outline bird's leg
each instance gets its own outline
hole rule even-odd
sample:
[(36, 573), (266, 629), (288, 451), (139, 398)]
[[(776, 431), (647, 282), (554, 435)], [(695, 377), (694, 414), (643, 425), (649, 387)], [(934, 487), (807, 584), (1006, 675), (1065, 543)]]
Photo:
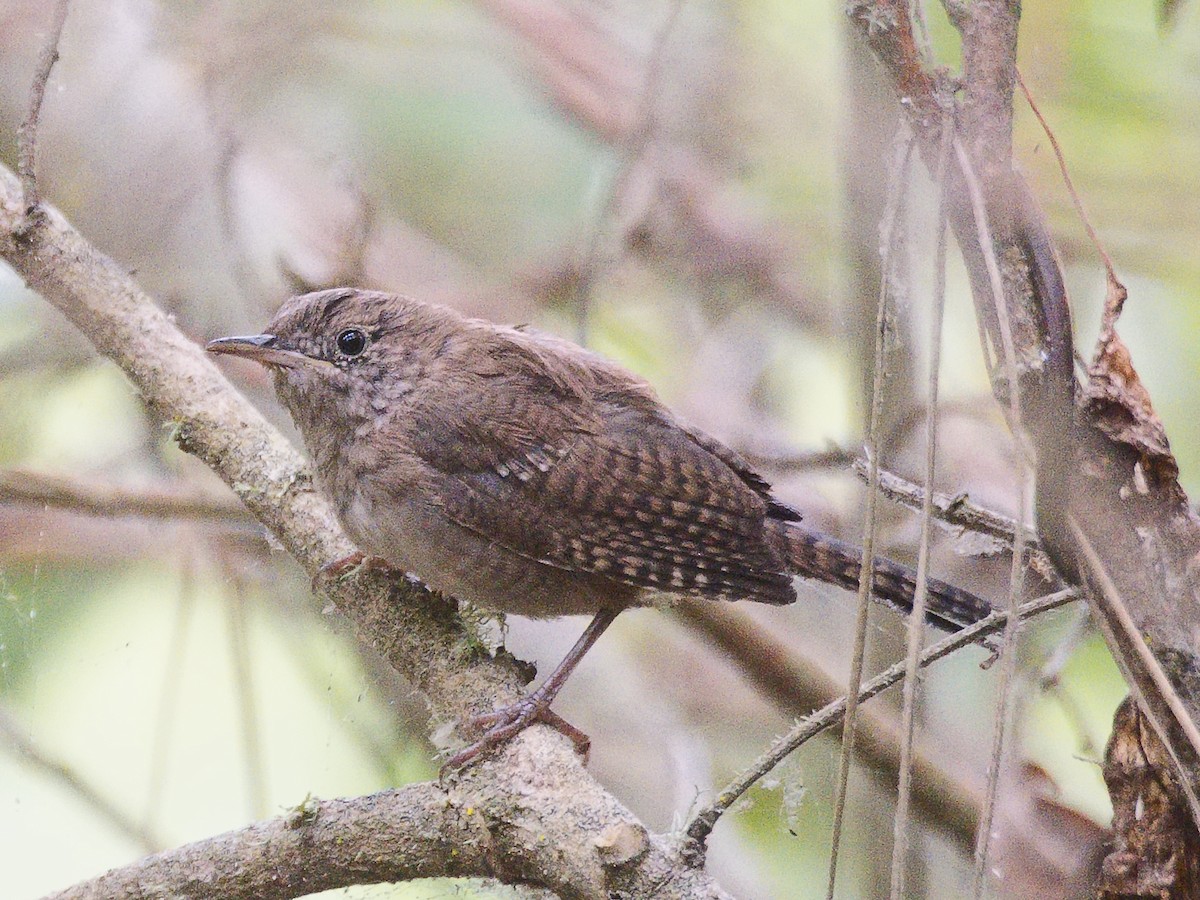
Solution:
[(579, 753), (586, 756), (591, 739), (550, 710), (550, 706), (572, 672), (588, 651), (620, 613), (621, 607), (606, 607), (599, 610), (570, 651), (550, 676), (534, 691), (510, 706), (472, 718), (460, 725), (460, 730), (472, 733), (487, 729), (477, 741), (451, 757), (442, 768), (442, 773), (458, 769), (502, 745), (533, 723), (541, 722), (555, 728), (573, 741)]

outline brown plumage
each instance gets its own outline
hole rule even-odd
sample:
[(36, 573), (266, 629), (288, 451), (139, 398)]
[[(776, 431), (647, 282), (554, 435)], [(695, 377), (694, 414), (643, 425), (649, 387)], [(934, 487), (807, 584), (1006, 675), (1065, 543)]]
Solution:
[[(487, 608), (536, 616), (599, 614), (582, 642), (546, 686), (502, 725), (542, 717), (566, 673), (621, 609), (673, 595), (782, 604), (794, 601), (793, 573), (853, 588), (858, 582), (859, 551), (802, 527), (799, 513), (772, 497), (768, 485), (730, 448), (675, 419), (644, 381), (589, 351), (555, 337), (464, 317), (448, 308), (376, 292), (338, 289), (292, 298), (282, 306), (262, 336), (215, 340), (210, 349), (254, 358), (275, 369), (277, 392), (291, 413), (348, 533), (365, 552), (413, 573), (435, 589)], [(986, 602), (931, 579), (931, 619), (954, 628), (990, 612)], [(893, 605), (910, 608), (916, 581), (912, 570), (884, 560), (876, 560), (876, 594)]]

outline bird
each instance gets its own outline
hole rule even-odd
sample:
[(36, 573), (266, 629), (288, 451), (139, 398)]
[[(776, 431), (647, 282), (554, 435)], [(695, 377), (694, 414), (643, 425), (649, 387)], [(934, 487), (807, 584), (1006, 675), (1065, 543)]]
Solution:
[[(465, 316), (449, 307), (378, 291), (334, 287), (285, 300), (261, 334), (218, 338), (205, 345), (210, 352), (252, 359), (273, 371), (275, 391), (297, 426), (322, 488), (359, 552), (325, 567), (335, 574), (371, 558), (416, 577), (430, 588), (487, 610), (539, 618), (586, 614), (593, 619), (563, 661), (541, 685), (513, 705), (460, 724), (460, 731), (483, 736), (446, 762), (455, 769), (498, 747), (534, 721), (549, 723), (569, 735), (585, 753), (588, 739), (551, 710), (552, 701), (584, 655), (623, 610), (686, 597), (783, 605), (796, 601), (795, 575), (858, 589), (862, 550), (805, 526), (799, 511), (774, 496), (769, 485), (737, 452), (673, 414), (646, 381), (593, 351), (551, 334)], [(953, 632), (993, 612), (986, 600), (931, 577), (927, 581), (928, 621)], [(917, 581), (914, 570), (880, 557), (873, 564), (873, 596), (900, 611), (911, 610)]]

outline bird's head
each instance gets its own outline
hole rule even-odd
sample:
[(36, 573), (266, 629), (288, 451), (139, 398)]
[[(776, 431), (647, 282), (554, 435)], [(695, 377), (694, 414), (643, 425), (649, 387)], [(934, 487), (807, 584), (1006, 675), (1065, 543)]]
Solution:
[(421, 353), (422, 336), (430, 334), (436, 319), (428, 305), (387, 293), (338, 288), (292, 297), (281, 306), (262, 334), (219, 338), (206, 344), (207, 351), (254, 360), (274, 371), (276, 392), (308, 440), (314, 425), (344, 423), (353, 427), (396, 406), (423, 374), (426, 354)]

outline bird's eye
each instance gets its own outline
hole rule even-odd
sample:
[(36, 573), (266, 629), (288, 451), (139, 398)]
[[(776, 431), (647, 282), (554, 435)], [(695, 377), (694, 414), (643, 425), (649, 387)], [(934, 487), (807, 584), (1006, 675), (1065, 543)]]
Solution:
[(336, 344), (339, 351), (347, 357), (354, 357), (359, 355), (365, 350), (367, 343), (367, 336), (359, 329), (345, 329), (337, 335)]

